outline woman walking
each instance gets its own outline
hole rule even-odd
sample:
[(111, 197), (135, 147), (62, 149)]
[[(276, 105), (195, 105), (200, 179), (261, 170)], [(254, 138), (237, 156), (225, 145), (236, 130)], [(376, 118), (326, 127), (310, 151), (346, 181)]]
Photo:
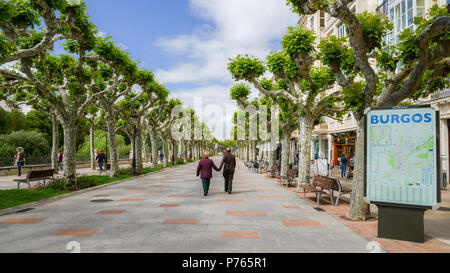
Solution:
[(20, 147), (17, 149), (17, 153), (15, 156), (13, 161), (13, 165), (16, 165), (18, 169), (18, 176), (21, 176), (21, 169), (24, 165), (26, 156), (22, 147)]
[(210, 185), (210, 181), (212, 177), (212, 169), (213, 167), (216, 171), (220, 172), (220, 169), (217, 168), (213, 161), (214, 160), (209, 159), (209, 155), (206, 151), (203, 155), (203, 159), (199, 162), (197, 170), (197, 176), (199, 176), (201, 172), (202, 185), (203, 183), (204, 196), (208, 195)]

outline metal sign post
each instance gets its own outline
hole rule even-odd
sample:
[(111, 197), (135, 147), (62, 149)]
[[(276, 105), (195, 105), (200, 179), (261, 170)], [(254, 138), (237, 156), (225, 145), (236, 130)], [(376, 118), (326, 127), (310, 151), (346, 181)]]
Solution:
[(365, 181), (365, 196), (367, 202), (377, 205), (379, 210), (378, 237), (424, 243), (424, 214), (426, 210), (439, 208), (440, 198), (440, 178), (439, 111), (431, 106), (415, 106), (385, 109), (379, 108), (373, 108), (366, 111), (366, 130), (365, 137), (366, 145), (365, 162), (366, 166)]

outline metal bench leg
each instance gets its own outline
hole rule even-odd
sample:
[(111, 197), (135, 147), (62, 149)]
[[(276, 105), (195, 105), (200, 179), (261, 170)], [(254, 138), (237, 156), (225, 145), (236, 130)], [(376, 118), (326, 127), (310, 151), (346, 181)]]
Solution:
[(318, 206), (320, 206), (320, 198), (321, 194), (320, 193), (316, 193), (317, 201)]
[(20, 189), (20, 182), (17, 182), (17, 189)]
[(340, 197), (340, 193), (339, 191), (336, 202), (336, 206), (338, 206), (339, 201)]
[(334, 190), (331, 190), (330, 192), (330, 196), (331, 204), (335, 205), (333, 204), (335, 204), (334, 199)]
[(30, 182), (27, 182), (29, 187), (29, 189), (31, 189), (31, 185)]

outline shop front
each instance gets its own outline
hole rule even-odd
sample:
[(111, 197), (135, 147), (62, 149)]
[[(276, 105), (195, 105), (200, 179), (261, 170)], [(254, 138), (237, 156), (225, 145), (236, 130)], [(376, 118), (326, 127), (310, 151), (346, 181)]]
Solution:
[(349, 133), (339, 134), (333, 135), (332, 144), (333, 142), (332, 164), (336, 166), (339, 166), (340, 159), (344, 153), (349, 160), (350, 161), (355, 156), (356, 148), (355, 150), (356, 144), (356, 132), (347, 132)]

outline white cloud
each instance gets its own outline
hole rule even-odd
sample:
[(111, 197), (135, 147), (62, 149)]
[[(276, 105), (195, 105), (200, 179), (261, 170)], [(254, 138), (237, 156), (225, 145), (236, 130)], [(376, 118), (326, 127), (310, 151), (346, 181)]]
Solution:
[[(177, 90), (171, 90), (172, 96), (181, 99), (186, 105), (193, 105), (193, 97), (204, 97), (204, 104), (213, 104), (220, 105), (227, 104), (236, 105), (229, 97), (229, 89), (234, 84), (230, 74), (227, 69), (228, 58), (233, 58), (239, 54), (250, 54), (262, 59), (274, 49), (273, 42), (281, 39), (288, 27), (297, 24), (298, 16), (291, 12), (288, 6), (283, 1), (275, 0), (189, 0), (194, 15), (205, 19), (209, 23), (198, 27), (190, 34), (184, 34), (174, 37), (161, 37), (155, 44), (177, 61), (175, 65), (167, 69), (159, 69), (155, 71), (157, 79), (165, 84), (177, 84), (181, 86), (185, 84), (195, 85), (195, 88), (181, 88)], [(231, 116), (225, 118), (225, 122), (230, 122)]]
[(168, 70), (160, 69), (155, 72), (157, 76), (163, 83), (183, 83), (230, 82), (231, 78), (226, 68), (228, 58), (234, 57), (238, 54), (251, 54), (263, 59), (270, 52), (273, 46), (271, 42), (281, 38), (286, 31), (288, 26), (297, 24), (298, 16), (291, 12), (283, 1), (273, 0), (191, 0), (190, 4), (194, 14), (210, 21), (212, 25), (204, 25), (198, 28), (190, 35), (180, 35), (174, 38), (161, 37), (157, 42), (157, 46), (161, 47), (164, 51), (174, 55), (185, 56), (182, 61)]

